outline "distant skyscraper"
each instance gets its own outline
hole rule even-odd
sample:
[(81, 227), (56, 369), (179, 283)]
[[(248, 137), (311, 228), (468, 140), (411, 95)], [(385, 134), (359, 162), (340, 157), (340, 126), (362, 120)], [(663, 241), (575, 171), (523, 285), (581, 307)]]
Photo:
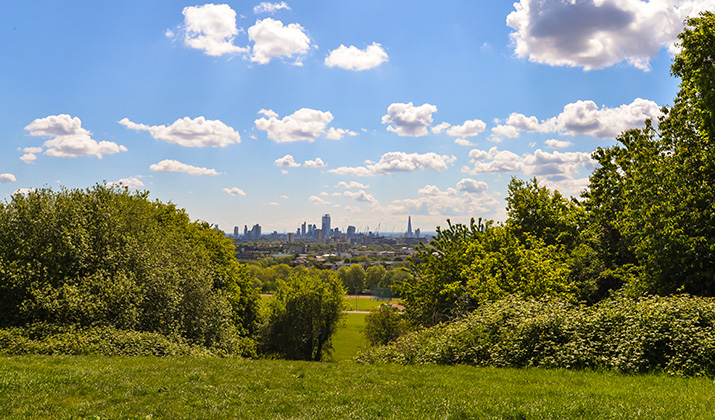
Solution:
[(324, 236), (326, 237), (330, 236), (331, 230), (331, 221), (329, 213), (322, 216), (322, 225), (321, 232), (322, 230)]
[(300, 234), (301, 236), (305, 236), (306, 234), (306, 222), (303, 222), (303, 224), (301, 226)]
[(234, 227), (233, 236), (234, 238), (238, 238), (239, 234), (239, 227), (237, 226)]
[(412, 227), (411, 222), (411, 216), (408, 216), (408, 225), (406, 235), (408, 237), (412, 237), (413, 235)]
[(248, 234), (248, 229), (247, 225), (244, 225), (244, 238), (247, 238)]
[(355, 235), (356, 230), (355, 226), (348, 226), (347, 229), (347, 237), (350, 238), (354, 237)]

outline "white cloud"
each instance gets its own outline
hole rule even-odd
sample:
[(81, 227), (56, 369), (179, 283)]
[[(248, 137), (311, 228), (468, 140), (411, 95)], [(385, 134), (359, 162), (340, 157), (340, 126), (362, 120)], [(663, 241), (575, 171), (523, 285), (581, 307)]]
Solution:
[(550, 139), (545, 141), (545, 145), (549, 148), (552, 149), (561, 149), (573, 146), (573, 143), (568, 141), (562, 141), (555, 139)]
[(292, 9), (284, 2), (278, 3), (262, 2), (253, 8), (254, 14), (267, 13), (273, 13), (279, 10), (283, 9), (288, 10)]
[(355, 136), (359, 133), (349, 130), (331, 127), (327, 131), (325, 135), (326, 139), (337, 140), (342, 139), (344, 135)]
[(354, 46), (347, 47), (341, 44), (338, 48), (330, 52), (328, 56), (325, 60), (325, 65), (332, 67), (339, 67), (348, 70), (362, 71), (374, 68), (387, 61), (389, 57), (380, 44), (374, 42), (364, 50), (361, 50)]
[(298, 167), (302, 165), (294, 161), (294, 159), (292, 155), (287, 154), (283, 157), (275, 160), (273, 164), (279, 167)]
[(137, 131), (148, 131), (153, 138), (186, 147), (225, 147), (231, 144), (240, 143), (241, 141), (239, 133), (219, 120), (208, 120), (201, 116), (194, 119), (187, 117), (177, 120), (169, 126), (162, 125), (154, 126), (150, 126), (143, 124), (134, 123), (127, 118), (120, 120), (119, 123), (130, 129)]
[(260, 112), (267, 116), (254, 121), (256, 127), (260, 130), (266, 131), (269, 138), (278, 143), (305, 141), (313, 142), (320, 134), (324, 132), (327, 125), (333, 118), (332, 113), (306, 108), (302, 108), (292, 114), (281, 119), (277, 119), (278, 115), (271, 110), (263, 110)]
[(446, 122), (443, 122), (431, 128), (432, 133), (436, 134), (440, 134), (441, 132), (445, 130), (451, 126), (452, 125)]
[(395, 200), (388, 206), (381, 208), (382, 211), (391, 214), (403, 214), (431, 216), (436, 216), (443, 219), (446, 216), (472, 216), (476, 213), (484, 213), (493, 211), (501, 204), (492, 197), (482, 194), (473, 194), (469, 192), (465, 192), (460, 195), (454, 188), (449, 188), (444, 191), (433, 185), (427, 185), (418, 191), (421, 197), (414, 199), (409, 199)]
[(457, 138), (459, 139), (455, 139), (454, 143), (460, 146), (472, 146), (476, 144), (471, 142), (471, 141), (465, 139)]
[(389, 124), (387, 130), (394, 132), (400, 136), (407, 136), (420, 137), (428, 134), (428, 128), (433, 122), (432, 114), (437, 111), (437, 107), (427, 103), (417, 107), (413, 106), (412, 102), (407, 103), (394, 103), (389, 106), (387, 110), (387, 114), (382, 117), (382, 124)]
[(290, 197), (286, 195), (282, 195), (278, 198), (284, 199), (288, 199)]
[(306, 167), (317, 168), (326, 167), (327, 165), (323, 162), (321, 158), (317, 158), (314, 160), (307, 160), (303, 163)]
[(248, 48), (236, 46), (233, 42), (239, 31), (236, 25), (236, 12), (229, 6), (225, 4), (207, 4), (202, 6), (191, 6), (183, 9), (185, 38), (185, 44), (189, 47), (202, 50), (209, 56), (220, 56), (224, 54), (248, 53)]
[(508, 117), (506, 124), (491, 128), (494, 135), (504, 137), (518, 137), (520, 131), (548, 133), (561, 133), (569, 135), (588, 135), (599, 138), (613, 138), (622, 132), (632, 128), (643, 127), (646, 119), (656, 120), (661, 114), (660, 108), (655, 102), (637, 97), (633, 102), (614, 108), (604, 106), (600, 108), (591, 100), (581, 100), (565, 105), (563, 110), (559, 115), (540, 122), (535, 116), (528, 117), (522, 114), (513, 113)]
[(355, 201), (371, 203), (375, 204), (377, 201), (373, 196), (367, 193), (363, 190), (355, 192), (351, 191), (346, 191), (342, 194), (345, 196), (354, 199)]
[(475, 180), (468, 178), (464, 178), (457, 183), (457, 187), (460, 191), (479, 194), (484, 193), (488, 189), (488, 185), (484, 182)]
[(342, 167), (327, 171), (332, 173), (361, 176), (385, 175), (397, 172), (409, 172), (427, 169), (434, 171), (443, 171), (456, 160), (456, 156), (441, 155), (431, 152), (422, 154), (414, 153), (408, 154), (404, 152), (390, 152), (382, 155), (380, 161), (372, 164), (368, 164), (364, 167)]
[(595, 167), (595, 163), (591, 158), (589, 153), (577, 152), (560, 152), (556, 151), (549, 153), (538, 149), (532, 154), (525, 154), (521, 156), (509, 151), (500, 150), (494, 147), (488, 151), (476, 149), (471, 150), (469, 154), (473, 167), (464, 167), (461, 171), (474, 175), (485, 173), (521, 173), (531, 176), (535, 176), (548, 181), (553, 185), (560, 185), (561, 193), (570, 193), (580, 183), (574, 177), (582, 169), (591, 170)]
[(225, 192), (229, 195), (234, 196), (246, 196), (246, 194), (244, 191), (237, 187), (234, 187), (230, 188), (224, 188), (221, 190)]
[(664, 0), (652, 1), (630, 0), (584, 0), (574, 1), (552, 0), (522, 0), (514, 5), (516, 10), (508, 15), (506, 24), (515, 30), (511, 36), (518, 57), (528, 57), (530, 61), (551, 65), (581, 67), (585, 70), (601, 69), (623, 61), (639, 69), (649, 70), (650, 62), (664, 46), (672, 52), (676, 51), (674, 44), (678, 33), (682, 31), (684, 18), (712, 8), (712, 0)]
[(16, 178), (13, 174), (7, 173), (3, 173), (1, 174), (0, 175), (0, 184), (4, 184), (9, 183), (16, 182)]
[(150, 171), (167, 172), (182, 172), (197, 176), (200, 175), (208, 175), (213, 176), (221, 174), (215, 170), (202, 167), (198, 167), (186, 164), (175, 160), (165, 159), (156, 164), (152, 164), (150, 167)]
[(455, 137), (473, 137), (479, 134), (484, 131), (486, 127), (486, 123), (477, 119), (465, 121), (461, 126), (453, 126), (446, 130), (448, 135)]
[[(43, 144), (46, 149), (45, 154), (56, 157), (96, 156), (101, 159), (104, 154), (113, 154), (127, 151), (126, 147), (112, 142), (104, 141), (98, 142), (91, 138), (91, 132), (81, 127), (81, 120), (77, 117), (73, 118), (65, 113), (60, 115), (54, 115), (35, 120), (24, 128), (33, 136), (52, 137)], [(23, 156), (25, 161), (34, 159), (29, 156)], [(39, 148), (33, 148), (36, 152)]]
[(354, 206), (345, 206), (344, 209), (346, 211), (353, 214), (359, 214), (364, 213), (364, 210), (358, 207)]
[(30, 164), (34, 162), (37, 158), (36, 154), (34, 153), (24, 153), (19, 159), (28, 164)]
[(293, 23), (284, 26), (280, 20), (275, 20), (271, 18), (267, 18), (262, 20), (257, 20), (255, 24), (248, 29), (248, 35), (250, 40), (254, 42), (252, 49), (251, 61), (261, 64), (267, 64), (274, 58), (295, 58), (294, 65), (302, 65), (302, 56), (310, 50), (311, 43), (310, 39), (299, 24)]
[(660, 108), (654, 101), (637, 98), (631, 104), (623, 105), (617, 108), (598, 107), (593, 101), (580, 101), (566, 105), (563, 112), (557, 118), (557, 129), (571, 135), (585, 134), (600, 138), (613, 138), (623, 131), (632, 128), (644, 126), (644, 121), (649, 118), (654, 119), (661, 115)]
[(348, 183), (349, 182), (340, 181), (336, 186), (336, 187), (349, 189), (368, 189), (370, 185), (366, 185), (355, 181), (351, 181)]
[(510, 138), (514, 138), (519, 137), (519, 130), (515, 127), (508, 125), (498, 125), (490, 129), (495, 139), (496, 137), (501, 138), (505, 137)]
[(139, 179), (143, 177), (140, 175), (132, 177), (119, 179), (118, 181), (114, 182), (108, 182), (107, 185), (110, 186), (124, 186), (132, 188), (139, 188), (144, 186), (144, 183)]
[(313, 195), (308, 198), (308, 200), (316, 205), (330, 205), (331, 203), (317, 196)]

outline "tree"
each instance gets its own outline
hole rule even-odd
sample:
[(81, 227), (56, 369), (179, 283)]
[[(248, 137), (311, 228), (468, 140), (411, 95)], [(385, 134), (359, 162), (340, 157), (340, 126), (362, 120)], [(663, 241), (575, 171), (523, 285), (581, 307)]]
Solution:
[(352, 291), (354, 295), (359, 295), (362, 291), (365, 283), (366, 273), (361, 264), (352, 264), (347, 270), (344, 275), (344, 284), (347, 290)]
[(681, 77), (680, 89), (672, 107), (664, 109), (656, 127), (651, 121), (643, 129), (626, 131), (617, 138), (620, 144), (611, 148), (597, 150), (593, 155), (601, 166), (591, 178), (588, 205), (608, 237), (604, 244), (613, 247), (612, 261), (623, 260), (631, 252), (641, 271), (639, 290), (664, 294), (679, 292), (711, 296), (715, 295), (715, 161), (715, 69), (712, 62), (715, 52), (715, 14), (705, 11), (699, 16), (688, 20), (686, 29), (679, 36), (681, 51), (676, 57), (671, 69), (674, 76)]
[(399, 310), (389, 304), (382, 304), (377, 308), (372, 310), (365, 318), (365, 335), (371, 345), (375, 346), (380, 345), (385, 345), (394, 340), (407, 331), (407, 324), (400, 314)]
[(295, 360), (310, 360), (319, 361), (329, 353), (332, 347), (331, 340), (343, 315), (345, 291), (340, 281), (334, 273), (326, 270), (311, 269), (293, 272), (287, 280), (279, 280), (276, 292), (269, 304), (268, 314), (260, 332), (260, 349), (263, 353)]
[(373, 286), (378, 286), (382, 283), (387, 271), (383, 265), (379, 265), (369, 267), (366, 271), (366, 284), (367, 288), (371, 288)]
[(190, 221), (187, 214), (173, 205), (149, 201), (147, 192), (131, 192), (127, 189), (97, 185), (86, 190), (41, 188), (26, 195), (14, 194), (9, 202), (0, 204), (0, 327), (19, 327), (40, 323), (62, 326), (92, 327), (105, 326), (126, 330), (156, 332), (170, 336), (181, 336), (193, 343), (210, 347), (229, 346), (235, 335), (251, 335), (255, 328), (259, 296), (252, 286), (251, 274), (235, 259), (232, 242), (205, 223)]

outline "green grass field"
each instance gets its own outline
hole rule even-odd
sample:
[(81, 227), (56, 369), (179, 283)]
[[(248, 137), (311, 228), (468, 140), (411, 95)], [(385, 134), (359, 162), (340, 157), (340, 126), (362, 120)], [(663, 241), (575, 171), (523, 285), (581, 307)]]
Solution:
[(22, 356), (0, 358), (0, 419), (223, 419), (227, 418), (366, 419), (385, 418), (406, 419), (706, 419), (715, 417), (715, 385), (711, 378), (677, 378), (658, 375), (630, 376), (603, 373), (529, 369), (507, 369), (437, 366), (363, 366), (350, 363), (322, 363), (228, 359)]
[(343, 361), (352, 359), (359, 351), (370, 346), (363, 333), (366, 313), (346, 313), (345, 324), (340, 326), (333, 339), (333, 349), (332, 360), (337, 361)]

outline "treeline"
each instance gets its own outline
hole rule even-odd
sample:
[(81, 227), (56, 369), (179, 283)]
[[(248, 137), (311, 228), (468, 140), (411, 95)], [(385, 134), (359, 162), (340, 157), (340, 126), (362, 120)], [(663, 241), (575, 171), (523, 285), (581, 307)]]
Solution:
[(449, 223), (428, 246), (421, 245), (412, 266), (415, 277), (399, 286), (406, 308), (403, 317), (413, 328), (433, 327), (397, 341), (387, 350), (375, 350), (362, 360), (426, 361), (524, 366), (603, 367), (629, 371), (660, 369), (682, 373), (715, 373), (712, 363), (715, 274), (715, 65), (715, 14), (707, 12), (688, 20), (686, 28), (679, 36), (681, 50), (672, 64), (672, 74), (682, 79), (673, 106), (664, 108), (658, 121), (646, 121), (645, 128), (628, 130), (617, 137), (617, 146), (597, 149), (592, 156), (598, 164), (581, 199), (568, 199), (533, 180), (511, 180), (507, 200), (507, 220), (501, 224), (479, 220), (466, 225)]

